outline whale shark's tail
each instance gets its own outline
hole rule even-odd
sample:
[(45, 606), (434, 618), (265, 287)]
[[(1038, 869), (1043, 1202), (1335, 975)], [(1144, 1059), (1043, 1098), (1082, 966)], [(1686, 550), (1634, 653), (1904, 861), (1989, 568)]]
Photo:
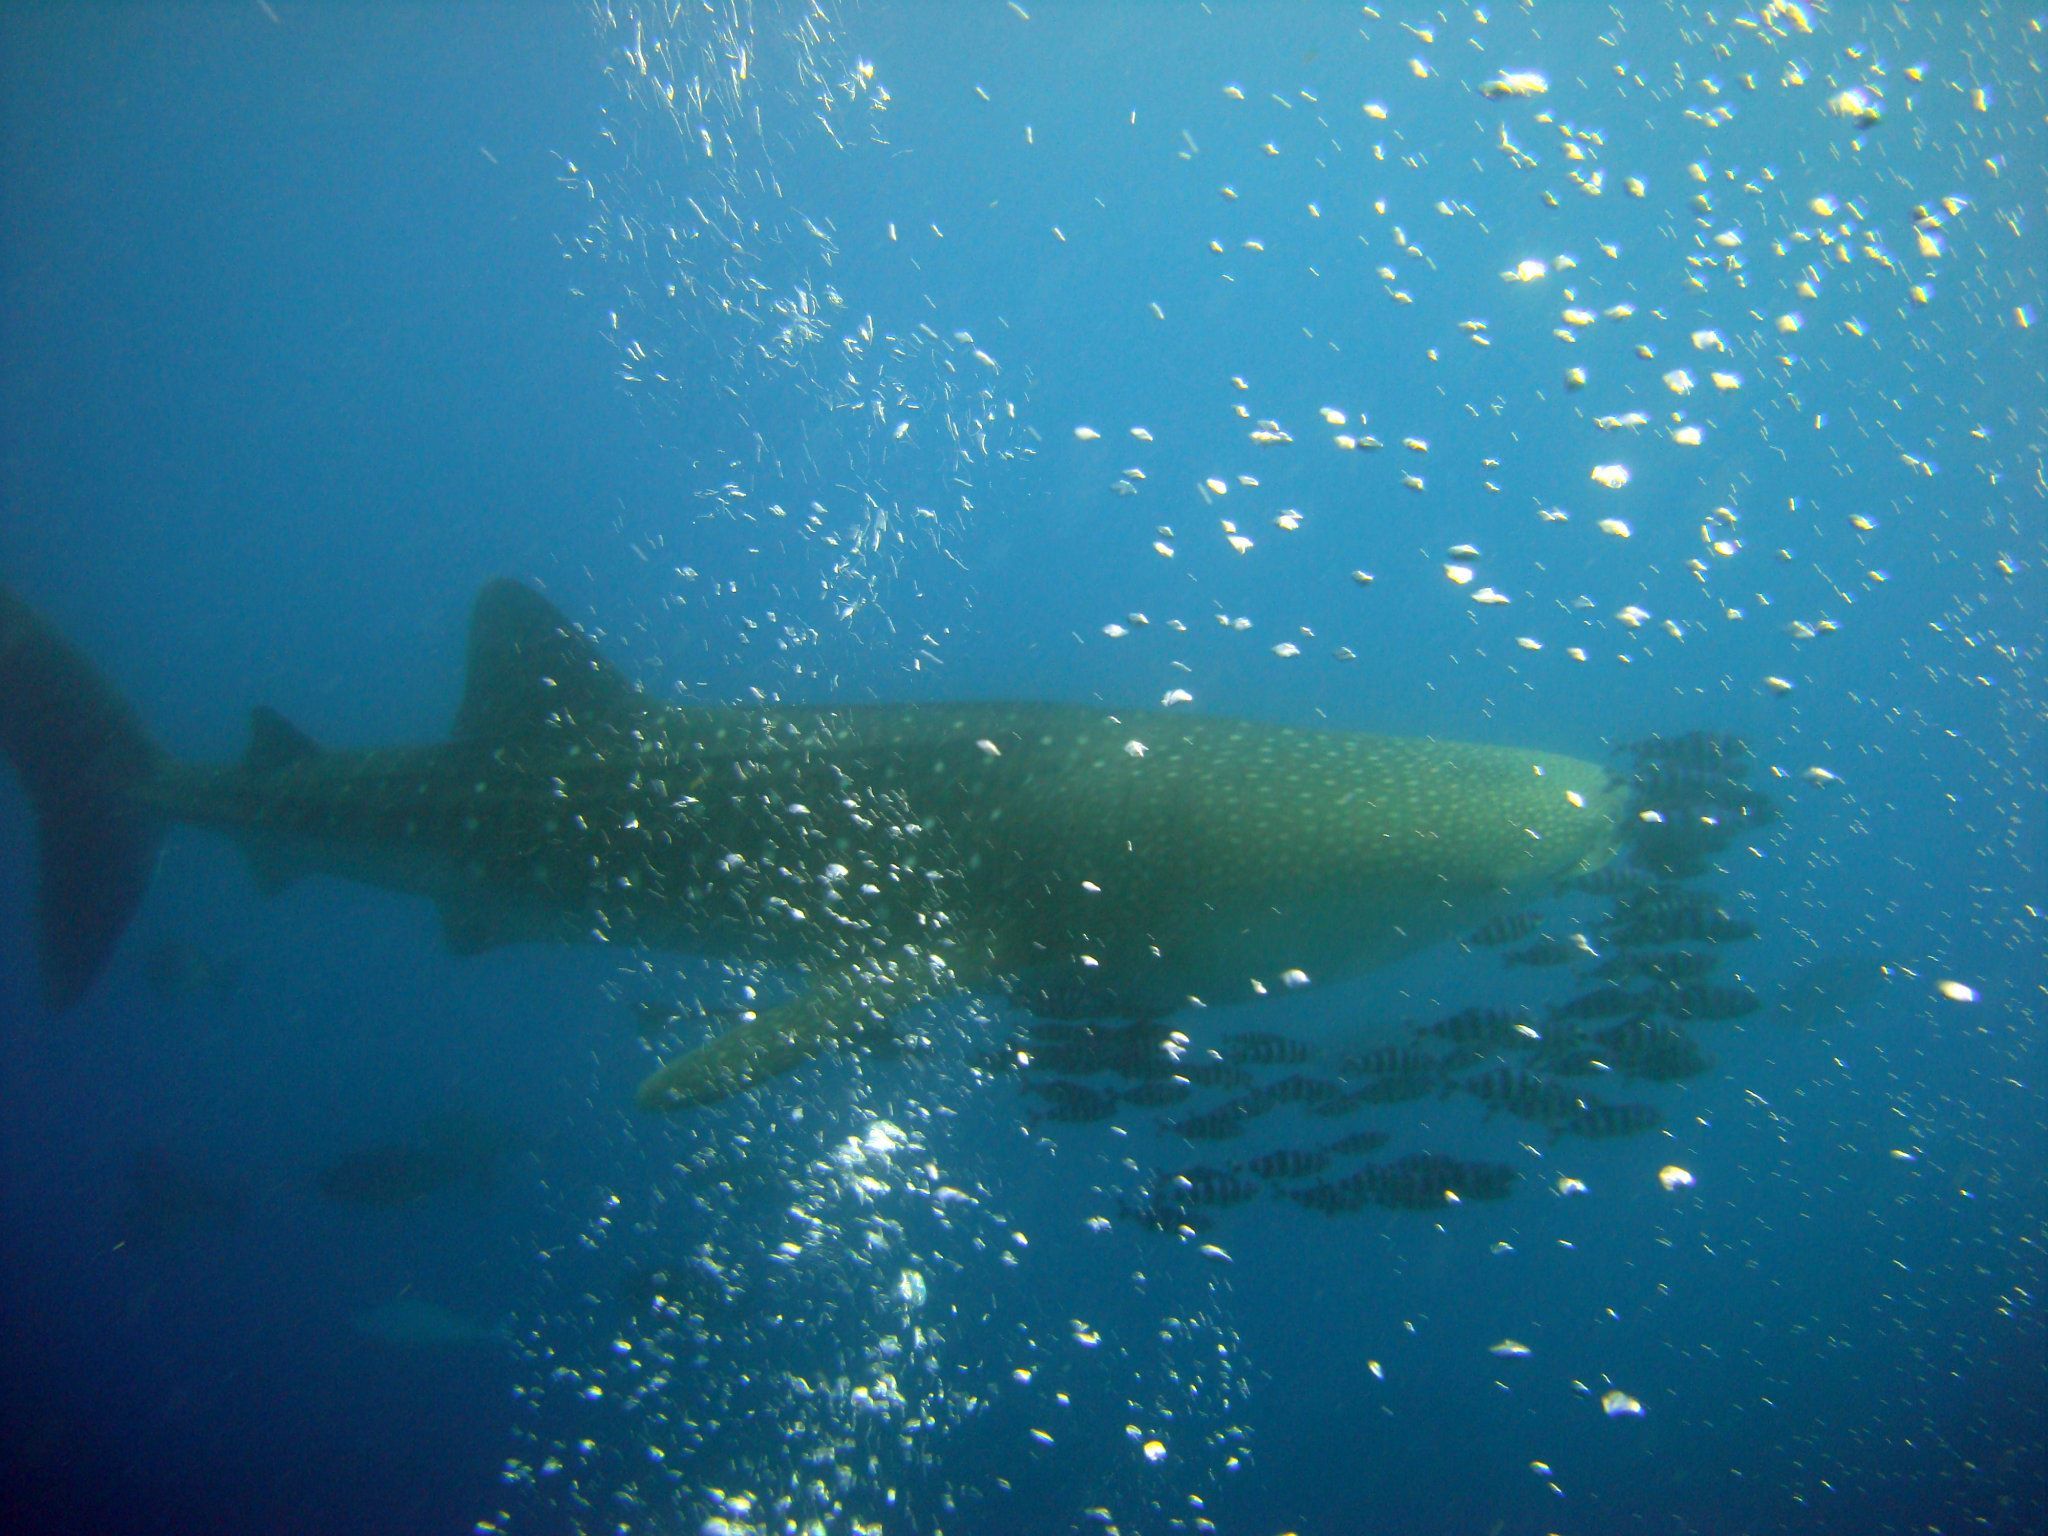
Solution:
[(5, 587), (0, 587), (0, 750), (15, 765), (37, 819), (40, 858), (37, 897), (37, 938), (45, 992), (52, 1007), (67, 1007), (80, 999), (93, 983), (146, 890), (164, 830), (163, 818), (138, 793), (156, 774), (163, 759), (130, 706), (49, 623)]

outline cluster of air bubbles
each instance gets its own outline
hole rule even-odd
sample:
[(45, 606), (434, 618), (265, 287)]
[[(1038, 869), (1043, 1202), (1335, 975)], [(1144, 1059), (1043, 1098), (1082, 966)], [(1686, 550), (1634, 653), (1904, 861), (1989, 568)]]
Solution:
[(832, 189), (855, 180), (848, 168), (873, 151), (892, 101), (874, 63), (849, 52), (836, 6), (670, 8), (629, 2), (593, 8), (612, 91), (600, 141), (590, 155), (565, 160), (561, 177), (587, 215), (569, 244), (581, 289), (602, 305), (603, 331), (617, 353), (619, 377), (659, 424), (679, 425), (724, 456), (693, 491), (735, 519), (774, 523), (777, 534), (799, 535), (840, 619), (867, 609), (909, 552), (938, 552), (972, 509), (977, 467), (1011, 453), (1017, 379), (969, 331), (932, 324), (932, 306), (894, 315), (850, 290), (842, 273), (842, 223), (869, 210), (831, 208)]

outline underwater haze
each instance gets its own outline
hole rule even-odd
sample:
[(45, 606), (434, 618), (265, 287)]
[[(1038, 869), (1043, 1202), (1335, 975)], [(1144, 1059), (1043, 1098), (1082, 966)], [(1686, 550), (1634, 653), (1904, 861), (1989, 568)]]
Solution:
[[(140, 0), (0, 9), (0, 747), (0, 1331), (0, 1530), (691, 1536), (2027, 1533), (2048, 1522), (2044, 843), (2048, 14), (2016, 4), (1514, 0), (1481, 7), (1273, 0), (526, 0), (503, 5)], [(133, 913), (73, 1004), (43, 985), (64, 885), (53, 804), (100, 806), (102, 762), (50, 769), (64, 721), (116, 698), (162, 764), (218, 764), (248, 824), (151, 826)], [(335, 810), (406, 746), (454, 787), (528, 749), (492, 699), (555, 689), (548, 819), (453, 901)], [(667, 886), (580, 851), (597, 823), (657, 841), (712, 806), (741, 813)], [(490, 906), (511, 878), (587, 862), (600, 897), (526, 924)], [(263, 838), (320, 791), (325, 862), (278, 858)], [(653, 768), (578, 801), (578, 772), (625, 737)], [(121, 789), (170, 816), (169, 778)], [(499, 831), (478, 777), (466, 833)]]

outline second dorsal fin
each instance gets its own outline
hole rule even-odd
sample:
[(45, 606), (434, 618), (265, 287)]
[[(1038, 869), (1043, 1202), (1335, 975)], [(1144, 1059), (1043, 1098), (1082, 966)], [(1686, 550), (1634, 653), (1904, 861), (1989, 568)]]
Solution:
[(465, 691), (454, 728), (458, 740), (506, 740), (531, 733), (554, 721), (589, 726), (621, 723), (643, 710), (637, 688), (542, 595), (519, 582), (502, 578), (487, 585), (476, 600), (471, 623)]

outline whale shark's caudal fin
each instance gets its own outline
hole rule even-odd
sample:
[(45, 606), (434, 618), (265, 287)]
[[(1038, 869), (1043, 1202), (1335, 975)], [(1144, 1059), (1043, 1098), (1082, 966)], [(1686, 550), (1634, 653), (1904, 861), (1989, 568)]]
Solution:
[(163, 833), (163, 818), (136, 794), (156, 775), (162, 758), (132, 710), (88, 661), (16, 595), (0, 586), (0, 749), (15, 766), (37, 819), (40, 859), (37, 898), (38, 944), (45, 992), (52, 1007), (70, 1007), (90, 988), (146, 890)]

